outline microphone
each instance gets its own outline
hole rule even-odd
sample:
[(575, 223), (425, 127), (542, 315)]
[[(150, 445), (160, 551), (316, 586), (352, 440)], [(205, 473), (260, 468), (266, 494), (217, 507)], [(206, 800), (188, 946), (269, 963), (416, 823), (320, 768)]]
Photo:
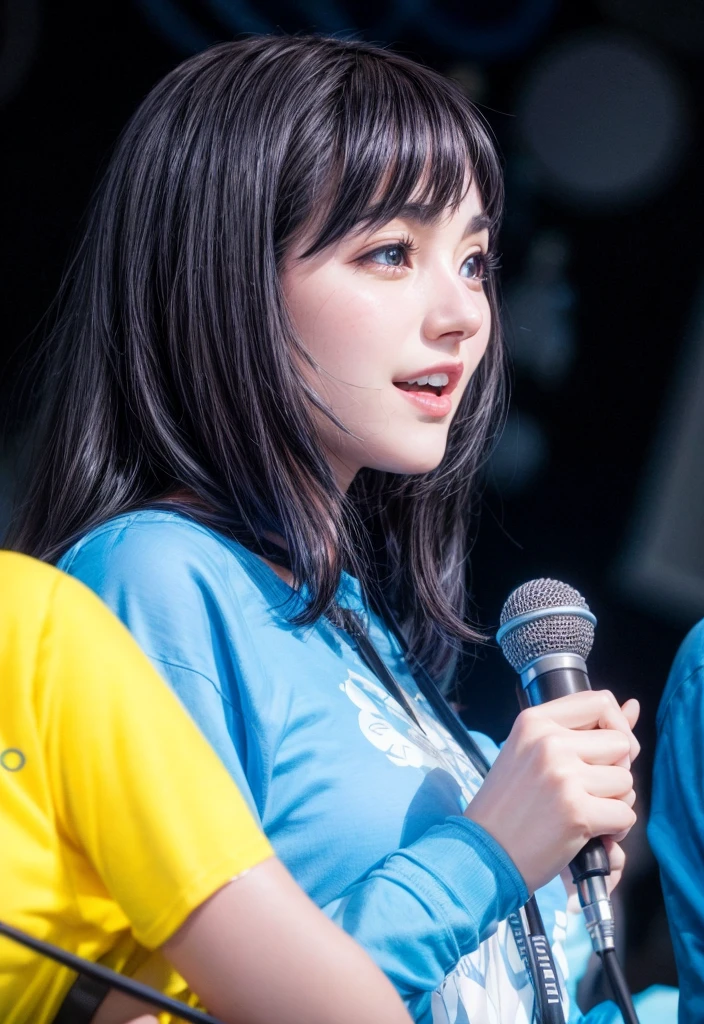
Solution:
[[(587, 671), (586, 660), (593, 644), (596, 619), (581, 594), (565, 583), (549, 579), (537, 579), (523, 584), (510, 594), (504, 605), (496, 638), (505, 657), (520, 677), (521, 685), (517, 687), (521, 709), (533, 706), (576, 692), (591, 689)], [(615, 949), (613, 911), (605, 880), (610, 871), (608, 856), (601, 840), (593, 837), (569, 864), (594, 950), (599, 954)]]

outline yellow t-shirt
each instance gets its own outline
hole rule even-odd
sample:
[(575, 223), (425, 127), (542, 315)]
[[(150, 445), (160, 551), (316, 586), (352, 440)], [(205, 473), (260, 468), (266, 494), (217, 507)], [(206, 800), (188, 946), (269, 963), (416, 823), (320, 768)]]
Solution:
[[(172, 935), (192, 911), (230, 879), (273, 855), (269, 844), (255, 824), (230, 777), (177, 700), (120, 623), (87, 588), (53, 568), (20, 555), (0, 551), (0, 919), (78, 955), (156, 984), (161, 990), (193, 1002), (182, 981), (154, 950)], [(5, 1024), (47, 1024), (53, 1019), (76, 974), (0, 935), (0, 1019)]]

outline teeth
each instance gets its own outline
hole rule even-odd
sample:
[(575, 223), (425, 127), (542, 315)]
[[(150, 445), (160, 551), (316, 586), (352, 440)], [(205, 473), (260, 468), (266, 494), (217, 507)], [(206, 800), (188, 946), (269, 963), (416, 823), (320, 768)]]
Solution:
[(428, 384), (434, 387), (443, 387), (449, 383), (449, 376), (443, 372), (424, 376), (422, 376), (416, 379), (411, 379), (406, 382), (409, 384), (417, 384), (421, 386)]

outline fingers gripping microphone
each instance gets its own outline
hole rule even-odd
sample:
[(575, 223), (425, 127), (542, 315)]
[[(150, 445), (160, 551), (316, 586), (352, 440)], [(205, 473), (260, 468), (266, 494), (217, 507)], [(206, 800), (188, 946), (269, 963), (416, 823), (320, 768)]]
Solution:
[[(519, 700), (522, 708), (533, 706), (583, 690), (591, 689), (585, 662), (593, 643), (596, 620), (580, 593), (565, 583), (548, 579), (537, 579), (524, 584), (511, 593), (503, 607), (497, 639), (507, 660), (520, 675)], [(597, 838), (589, 841), (571, 863), (570, 867), (594, 949), (599, 953), (614, 949), (614, 918), (605, 880), (610, 871), (610, 864), (603, 843)]]

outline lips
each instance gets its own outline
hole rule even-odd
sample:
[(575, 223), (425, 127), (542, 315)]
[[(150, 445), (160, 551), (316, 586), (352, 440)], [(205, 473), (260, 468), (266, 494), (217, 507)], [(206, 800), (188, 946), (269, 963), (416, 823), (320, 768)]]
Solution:
[[(413, 406), (427, 417), (439, 420), (451, 413), (453, 405), (450, 396), (460, 381), (464, 368), (463, 363), (445, 363), (409, 373), (407, 377), (393, 381), (394, 385)], [(440, 387), (433, 383), (418, 384), (418, 378), (431, 378), (441, 374), (447, 378), (447, 382)]]
[[(456, 388), (462, 376), (464, 368), (463, 363), (447, 363), (424, 368), (410, 373), (393, 381), (394, 386), (407, 393), (426, 394), (445, 397), (450, 395)], [(436, 382), (419, 384), (418, 379), (437, 377), (437, 375), (443, 375), (447, 377), (447, 382), (439, 386)]]

